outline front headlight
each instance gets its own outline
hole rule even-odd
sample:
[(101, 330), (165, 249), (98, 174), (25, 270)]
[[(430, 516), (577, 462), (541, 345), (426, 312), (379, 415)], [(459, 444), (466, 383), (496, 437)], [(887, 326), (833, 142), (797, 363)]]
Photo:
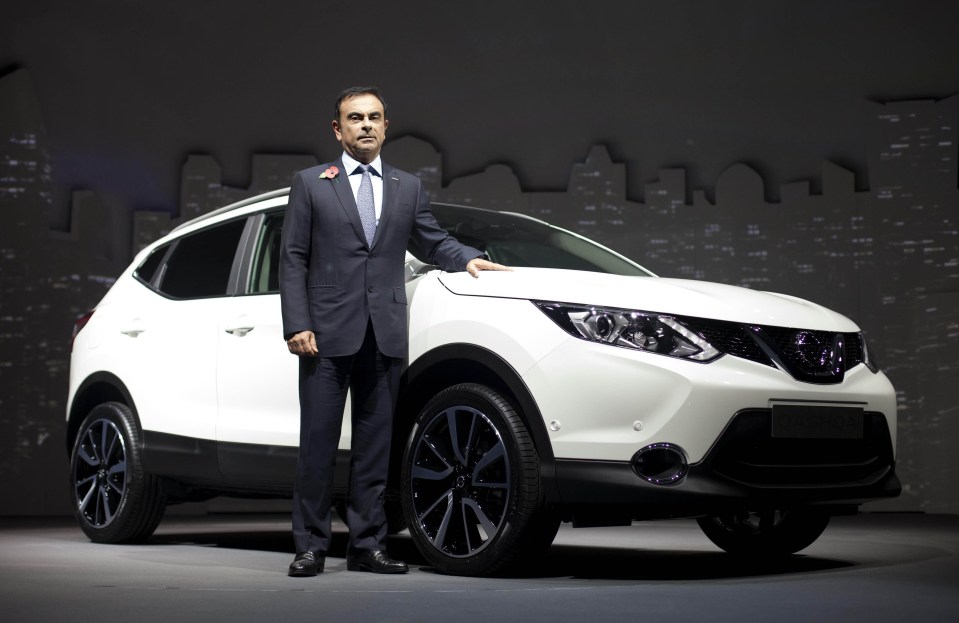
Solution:
[(586, 340), (704, 363), (715, 360), (723, 354), (700, 335), (688, 328), (680, 317), (641, 311), (578, 305), (539, 301), (532, 301), (536, 306), (572, 336)]

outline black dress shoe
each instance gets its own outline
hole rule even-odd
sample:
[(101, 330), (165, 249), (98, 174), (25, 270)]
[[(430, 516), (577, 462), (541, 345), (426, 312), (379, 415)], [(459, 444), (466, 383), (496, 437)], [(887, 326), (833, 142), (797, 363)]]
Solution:
[(311, 577), (323, 572), (325, 563), (325, 557), (316, 555), (312, 552), (309, 551), (297, 554), (293, 562), (289, 565), (288, 575), (292, 577)]
[(408, 565), (404, 562), (391, 559), (384, 550), (372, 550), (347, 554), (347, 569), (350, 571), (359, 571), (386, 574), (399, 574), (408, 572)]

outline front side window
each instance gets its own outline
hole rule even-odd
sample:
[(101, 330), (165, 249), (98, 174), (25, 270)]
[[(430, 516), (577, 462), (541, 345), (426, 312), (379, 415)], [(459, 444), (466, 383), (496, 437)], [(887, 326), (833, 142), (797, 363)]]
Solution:
[(246, 219), (239, 219), (211, 227), (196, 233), (185, 236), (178, 240), (163, 268), (163, 272), (159, 282), (159, 291), (168, 296), (176, 298), (200, 298), (226, 295), (228, 291), (230, 278), (239, 242), (243, 233)]
[(279, 293), (278, 269), (283, 220), (283, 212), (265, 215), (263, 223), (258, 236), (256, 249), (254, 253), (252, 270), (250, 276), (249, 292), (253, 294), (266, 293)]

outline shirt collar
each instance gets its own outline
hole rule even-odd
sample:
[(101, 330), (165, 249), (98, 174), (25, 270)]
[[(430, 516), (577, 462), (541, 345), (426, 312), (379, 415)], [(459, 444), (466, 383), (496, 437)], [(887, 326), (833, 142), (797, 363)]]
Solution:
[[(344, 151), (341, 157), (345, 171), (351, 176), (356, 169), (361, 163)], [(376, 158), (371, 162), (369, 164), (371, 174), (382, 177), (382, 165), (381, 156), (378, 154)]]

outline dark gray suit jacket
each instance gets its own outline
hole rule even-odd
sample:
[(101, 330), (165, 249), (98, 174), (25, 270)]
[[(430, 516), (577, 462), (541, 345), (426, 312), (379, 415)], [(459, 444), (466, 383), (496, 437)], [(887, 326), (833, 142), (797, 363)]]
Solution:
[[(483, 255), (481, 251), (461, 244), (440, 227), (430, 210), (428, 197), (417, 177), (383, 163), (383, 202), (379, 224), (371, 248), (367, 245), (348, 176), (341, 161), (303, 170), (295, 175), (284, 220), (279, 268), (283, 329), (286, 338), (306, 329), (314, 332), (320, 356), (330, 357), (356, 354), (362, 344), (368, 321), (372, 322), (379, 350), (389, 357), (406, 358), (408, 350), (407, 315), (404, 264), (407, 247), (420, 259), (449, 271), (463, 271), (469, 260)], [(338, 166), (339, 173), (334, 179), (321, 179), (320, 175), (332, 165)]]

